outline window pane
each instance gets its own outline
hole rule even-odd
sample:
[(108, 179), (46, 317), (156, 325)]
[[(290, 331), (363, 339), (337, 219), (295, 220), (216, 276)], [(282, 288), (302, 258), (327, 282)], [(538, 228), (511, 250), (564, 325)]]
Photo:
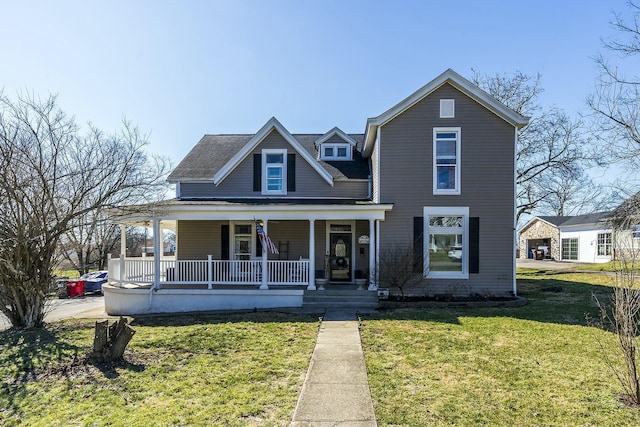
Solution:
[(330, 227), (330, 231), (333, 232), (350, 232), (351, 230), (351, 225), (343, 224), (331, 224)]
[(562, 239), (562, 259), (574, 260), (578, 260), (578, 239)]
[(442, 189), (446, 190), (449, 189), (453, 190), (456, 188), (455, 177), (455, 166), (437, 166), (437, 189)]
[(337, 156), (340, 157), (347, 157), (347, 149), (344, 147), (338, 147), (337, 152)]
[(283, 169), (279, 165), (274, 167), (267, 167), (267, 178), (266, 182), (268, 191), (282, 191), (284, 187), (283, 186)]
[(325, 147), (324, 150), (324, 156), (327, 157), (333, 157), (334, 155), (333, 147)]
[(267, 169), (267, 178), (271, 179), (272, 178), (281, 178), (282, 176), (282, 168), (280, 167), (270, 167), (268, 168)]
[(597, 252), (598, 256), (610, 256), (612, 252), (612, 237), (611, 233), (599, 233), (597, 237)]
[(283, 154), (281, 153), (279, 154), (266, 154), (266, 163), (283, 163)]
[(434, 226), (441, 227), (463, 227), (463, 216), (429, 216), (429, 226), (434, 227)]
[(429, 271), (436, 272), (442, 271), (453, 272), (462, 272), (463, 247), (459, 243), (461, 240), (461, 234), (430, 234), (429, 249)]
[(457, 133), (455, 132), (437, 132), (436, 135), (436, 139), (456, 139), (457, 135)]
[(282, 180), (268, 180), (267, 183), (267, 190), (270, 191), (281, 191), (282, 189)]
[(246, 235), (250, 235), (252, 230), (252, 226), (248, 224), (242, 224), (238, 225), (235, 225), (235, 234), (238, 235), (242, 234)]
[(456, 140), (451, 140), (449, 141), (437, 141), (436, 151), (436, 155), (439, 160), (441, 157), (450, 158), (456, 158)]

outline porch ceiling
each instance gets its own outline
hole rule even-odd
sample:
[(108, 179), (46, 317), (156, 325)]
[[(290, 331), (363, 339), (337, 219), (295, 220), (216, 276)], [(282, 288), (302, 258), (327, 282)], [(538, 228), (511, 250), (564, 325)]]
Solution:
[(273, 219), (286, 220), (336, 220), (340, 219), (367, 220), (384, 220), (386, 212), (392, 210), (394, 204), (379, 204), (368, 201), (334, 200), (305, 200), (297, 203), (291, 200), (264, 200), (254, 201), (240, 200), (236, 201), (224, 200), (178, 200), (174, 199), (148, 206), (110, 210), (108, 214), (114, 221), (131, 225), (149, 226), (154, 218), (161, 220), (164, 228), (174, 228), (177, 220), (251, 220), (256, 219), (269, 220)]

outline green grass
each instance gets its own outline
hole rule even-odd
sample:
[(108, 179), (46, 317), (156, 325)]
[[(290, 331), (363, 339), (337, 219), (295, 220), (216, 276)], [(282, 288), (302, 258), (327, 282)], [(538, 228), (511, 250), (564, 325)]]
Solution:
[(582, 264), (574, 268), (574, 270), (586, 271), (603, 272), (615, 272), (621, 268), (621, 266), (626, 269), (640, 270), (640, 266), (638, 263), (628, 262), (622, 263), (614, 261), (611, 261), (606, 263), (592, 264)]
[(606, 299), (610, 292), (611, 278), (603, 275), (519, 270), (519, 287), (521, 295), (529, 298), (529, 304), (523, 308), (468, 309), (396, 310), (365, 318), (361, 331), (376, 416), (380, 426), (480, 426), (640, 426), (640, 411), (621, 404), (618, 398), (621, 389), (603, 359), (597, 340), (612, 344), (615, 340), (612, 335), (589, 325), (584, 314), (598, 316), (591, 294), (595, 293), (601, 299)]
[[(520, 295), (529, 298), (528, 306), (517, 308), (451, 309), (405, 309), (383, 312), (362, 318), (361, 334), (375, 411), (380, 426), (631, 426), (640, 425), (640, 410), (627, 407), (619, 401), (620, 387), (604, 361), (597, 342), (614, 343), (615, 336), (589, 325), (585, 315), (598, 316), (592, 294), (605, 301), (611, 291), (613, 277), (599, 274), (518, 269)], [(94, 366), (80, 363), (93, 338), (93, 320), (58, 322), (41, 331), (0, 333), (0, 426), (62, 426), (289, 426), (315, 342), (317, 327), (316, 317), (273, 313), (247, 313), (134, 319), (136, 333), (122, 363), (114, 366)]]
[(70, 321), (52, 324), (47, 330), (19, 333), (8, 331), (0, 334), (0, 415), (0, 426), (61, 426), (248, 426), (255, 425), (284, 426), (289, 424), (314, 346), (317, 330), (317, 317), (272, 313), (247, 313), (243, 314), (182, 317), (148, 318), (134, 320), (133, 325), (137, 331), (125, 355), (125, 362), (115, 366), (95, 366), (72, 362), (75, 356), (81, 357), (90, 347), (93, 335), (93, 321)]

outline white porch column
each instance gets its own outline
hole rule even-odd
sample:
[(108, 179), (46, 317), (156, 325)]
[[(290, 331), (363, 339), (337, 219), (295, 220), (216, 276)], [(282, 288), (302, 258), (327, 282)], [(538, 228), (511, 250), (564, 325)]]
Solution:
[(124, 283), (125, 273), (125, 255), (121, 253), (120, 257), (119, 274), (119, 287), (122, 288)]
[(159, 290), (160, 286), (160, 259), (162, 251), (160, 243), (161, 239), (160, 232), (160, 220), (154, 217), (153, 222), (153, 231), (154, 253), (154, 287)]
[(315, 281), (315, 219), (309, 219), (309, 283), (307, 289), (310, 290), (316, 290)]
[(120, 224), (121, 238), (121, 242), (120, 253), (126, 256), (126, 225), (124, 224)]
[[(268, 249), (263, 243), (262, 239), (259, 239), (262, 246), (262, 259), (261, 268), (262, 272), (260, 289), (266, 290), (269, 289), (268, 284), (268, 278), (269, 274), (268, 267)], [(267, 234), (267, 230), (268, 220), (264, 219), (263, 222), (263, 229), (266, 236)]]
[(368, 289), (371, 291), (374, 291), (378, 289), (376, 269), (376, 250), (377, 246), (376, 243), (375, 224), (376, 220), (370, 218), (369, 223), (369, 285)]

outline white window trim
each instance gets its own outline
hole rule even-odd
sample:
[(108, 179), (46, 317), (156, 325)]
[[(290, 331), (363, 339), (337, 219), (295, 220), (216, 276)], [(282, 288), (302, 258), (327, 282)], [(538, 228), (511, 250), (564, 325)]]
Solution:
[[(433, 129), (433, 170), (433, 195), (461, 195), (461, 184), (460, 180), (461, 174), (461, 127), (438, 127)], [(456, 173), (455, 171), (456, 188), (452, 190), (450, 189), (443, 190), (437, 188), (437, 151), (436, 134), (445, 132), (454, 132), (457, 134), (456, 143)]]
[[(342, 161), (348, 161), (353, 159), (352, 150), (352, 146), (348, 143), (323, 143), (320, 147), (321, 156), (321, 160)], [(339, 157), (337, 154), (338, 148), (346, 148), (346, 157)], [(334, 152), (334, 156), (325, 156), (325, 148), (327, 147), (333, 148)]]
[[(431, 207), (425, 206), (423, 209), (423, 248), (424, 260), (423, 273), (425, 278), (460, 279), (469, 279), (469, 207)], [(429, 259), (430, 255), (429, 248), (431, 229), (440, 230), (445, 231), (446, 227), (429, 227), (429, 216), (463, 216), (462, 237), (462, 272), (451, 272), (441, 271), (433, 272), (429, 271)]]
[[(455, 118), (455, 99), (440, 99), (440, 118)], [(450, 110), (450, 113), (448, 113), (448, 110)]]
[[(287, 149), (262, 149), (262, 178), (262, 190), (261, 195), (287, 195)], [(267, 183), (267, 154), (282, 154), (283, 158), (282, 169), (282, 175), (283, 183), (282, 190), (268, 190)]]

